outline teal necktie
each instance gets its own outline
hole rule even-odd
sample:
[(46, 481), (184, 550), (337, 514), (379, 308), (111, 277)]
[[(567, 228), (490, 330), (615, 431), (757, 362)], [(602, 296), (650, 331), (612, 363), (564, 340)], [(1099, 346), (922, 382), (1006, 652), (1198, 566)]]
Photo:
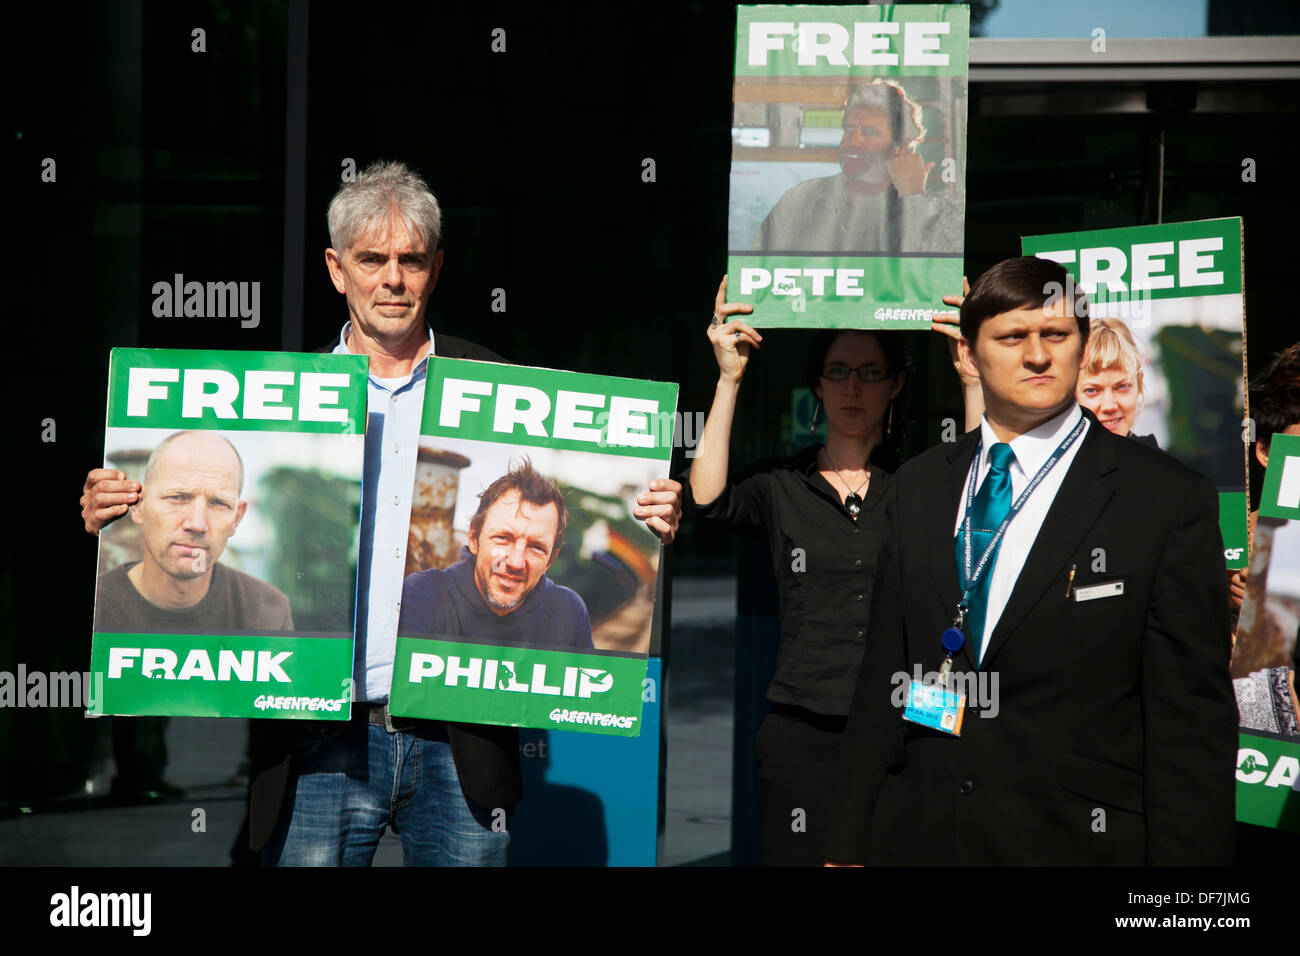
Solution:
[[(1009, 443), (996, 443), (989, 449), (990, 469), (974, 500), (971, 510), (971, 567), (972, 573), (1011, 507), (1012, 501), (1009, 467), (1016, 459)], [(978, 666), (982, 659), (984, 647), (984, 629), (989, 587), (998, 553), (996, 548), (988, 561), (977, 587), (971, 592), (966, 620), (967, 647)], [(964, 533), (959, 529), (954, 546), (960, 592), (965, 590)]]

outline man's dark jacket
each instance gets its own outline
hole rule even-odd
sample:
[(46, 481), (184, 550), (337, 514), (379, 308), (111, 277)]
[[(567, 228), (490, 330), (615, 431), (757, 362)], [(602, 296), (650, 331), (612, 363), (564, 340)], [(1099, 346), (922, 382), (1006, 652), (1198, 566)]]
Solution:
[[(1216, 490), (1209, 479), (1137, 441), (1115, 436), (1093, 421), (1038, 533), (978, 669), (989, 690), (997, 676), (997, 715), (983, 718), (968, 708), (960, 738), (901, 720), (901, 687), (918, 663), (923, 673), (937, 671), (944, 655), (940, 642), (959, 598), (953, 546), (955, 520), (979, 431), (931, 449), (903, 466), (892, 483), (866, 648), (845, 737), (840, 802), (824, 852), (831, 861), (891, 865), (1232, 865), (1237, 713), (1229, 673), (1230, 623)], [(1075, 589), (1121, 581), (1123, 594), (1077, 602)], [(954, 671), (977, 670), (965, 647), (954, 657)]]
[[(517, 729), (510, 727), (446, 722), (447, 734), (462, 789), (469, 798), (483, 807), (510, 809), (522, 798)], [(290, 720), (253, 720), (250, 759), (253, 774), (249, 812), (249, 844), (252, 851), (260, 850), (270, 838), (283, 809), (295, 746), (304, 748), (302, 722)], [(506, 362), (501, 356), (473, 343), (443, 334), (435, 334), (436, 357)], [(337, 342), (332, 342), (319, 352), (332, 352)]]

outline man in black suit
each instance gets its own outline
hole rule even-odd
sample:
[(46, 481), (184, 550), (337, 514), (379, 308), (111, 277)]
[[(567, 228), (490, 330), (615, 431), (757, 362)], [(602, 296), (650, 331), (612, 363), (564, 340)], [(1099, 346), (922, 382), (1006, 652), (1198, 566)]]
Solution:
[[(1233, 858), (1236, 716), (1228, 668), (1230, 627), (1215, 488), (1208, 479), (1156, 450), (1111, 434), (1076, 404), (1075, 385), (1088, 330), (1087, 303), (1056, 263), (1028, 257), (1003, 261), (982, 276), (962, 305), (959, 355), (964, 371), (980, 377), (987, 410), (981, 427), (904, 465), (893, 484), (866, 649), (846, 732), (841, 800), (825, 855), (833, 863), (906, 865), (1231, 865)], [(900, 705), (913, 677), (942, 668), (945, 630), (959, 623), (965, 636), (950, 665), (971, 692), (958, 737), (904, 718)], [(971, 605), (959, 622), (958, 603)]]
[[(473, 343), (431, 332), (424, 313), (442, 266), (440, 206), (424, 181), (403, 164), (379, 162), (339, 189), (329, 207), (331, 246), (325, 258), (333, 285), (347, 300), (349, 321), (326, 350), (369, 356), (368, 415), (357, 611), (356, 683), (351, 722), (254, 721), (248, 845), (270, 865), (368, 865), (386, 827), (402, 838), (404, 861), (411, 864), (504, 865), (509, 838), (505, 823), (522, 794), (517, 734), (511, 727), (393, 718), (387, 708), (428, 355), (502, 362), (502, 357)], [(88, 474), (81, 503), (86, 530), (94, 534), (138, 499), (142, 489), (119, 472), (98, 468)], [(633, 511), (666, 543), (672, 541), (680, 516), (679, 483), (656, 479)]]

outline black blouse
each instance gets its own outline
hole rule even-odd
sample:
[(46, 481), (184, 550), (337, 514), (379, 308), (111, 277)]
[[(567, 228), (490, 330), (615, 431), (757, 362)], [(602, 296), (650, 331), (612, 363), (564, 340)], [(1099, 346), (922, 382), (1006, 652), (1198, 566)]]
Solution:
[(848, 516), (834, 487), (818, 473), (817, 454), (821, 446), (815, 443), (790, 458), (756, 462), (740, 479), (730, 482), (718, 498), (707, 506), (694, 505), (695, 512), (705, 521), (762, 538), (768, 544), (778, 585), (782, 637), (776, 673), (767, 693), (770, 700), (827, 715), (847, 715), (857, 673), (863, 658), (877, 557), (883, 537), (884, 494), (893, 474), (873, 456), (872, 474), (858, 519)]

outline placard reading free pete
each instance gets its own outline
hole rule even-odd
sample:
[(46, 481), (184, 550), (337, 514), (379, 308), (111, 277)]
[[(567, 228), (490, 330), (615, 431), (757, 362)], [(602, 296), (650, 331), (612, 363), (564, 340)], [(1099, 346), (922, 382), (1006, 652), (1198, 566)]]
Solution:
[(463, 360), (430, 358), (390, 701), (395, 715), (638, 736), (660, 551), (657, 538), (631, 513), (637, 496), (656, 478), (667, 478), (672, 452), (677, 385)]
[(100, 534), (91, 671), (103, 675), (102, 714), (348, 719), (351, 696), (357, 553), (366, 413), (367, 357), (224, 351), (113, 349), (110, 359), (105, 464), (142, 483), (139, 501)]
[[(1024, 237), (1022, 252), (1060, 262), (1089, 298), (1091, 331), (1078, 386), (1078, 399), (1110, 430), (1156, 445), (1214, 480), (1220, 492), (1220, 520), (1227, 569), (1247, 566), (1246, 460), (1243, 446), (1245, 378), (1244, 265), (1241, 218), (1223, 219)], [(1072, 290), (1059, 290), (1057, 301), (1072, 296)]]
[(960, 292), (962, 272), (969, 10), (965, 5), (923, 5), (828, 7), (763, 5), (738, 7), (729, 214), (728, 292), (730, 300), (755, 304), (750, 324), (766, 327), (847, 328), (929, 328), (932, 313), (945, 310), (940, 297)]

